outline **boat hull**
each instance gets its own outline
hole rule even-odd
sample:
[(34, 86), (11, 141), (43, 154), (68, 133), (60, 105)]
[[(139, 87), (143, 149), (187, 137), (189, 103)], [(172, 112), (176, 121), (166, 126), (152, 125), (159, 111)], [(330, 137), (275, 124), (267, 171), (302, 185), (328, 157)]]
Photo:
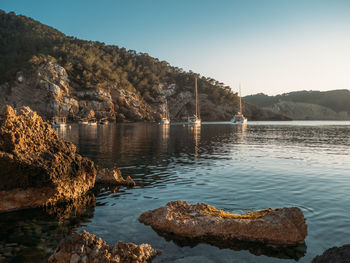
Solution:
[(162, 119), (160, 123), (164, 125), (169, 125), (170, 123), (171, 122), (167, 119)]
[(201, 120), (197, 119), (198, 120), (190, 120), (188, 121), (188, 125), (201, 125)]
[(244, 124), (242, 125), (247, 124), (247, 119), (242, 120), (238, 120), (232, 119), (231, 122), (233, 124)]

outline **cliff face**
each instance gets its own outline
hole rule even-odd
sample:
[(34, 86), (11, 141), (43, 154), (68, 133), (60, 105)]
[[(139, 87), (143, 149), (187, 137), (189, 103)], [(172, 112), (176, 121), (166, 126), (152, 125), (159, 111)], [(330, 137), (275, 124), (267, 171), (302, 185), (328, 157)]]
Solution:
[(65, 69), (56, 63), (49, 60), (37, 65), (32, 65), (30, 69), (18, 72), (15, 80), (4, 84), (0, 85), (0, 107), (7, 105), (15, 107), (29, 106), (45, 119), (49, 119), (55, 116), (63, 116), (73, 120), (81, 119), (106, 118), (113, 120), (118, 116), (118, 120), (141, 121), (141, 120), (154, 121), (159, 118), (159, 114), (141, 99), (131, 92), (120, 90), (114, 90), (109, 87), (99, 87), (83, 90), (77, 89), (75, 84), (71, 82)]
[[(172, 121), (181, 121), (192, 115), (194, 111), (194, 96), (190, 86), (187, 90), (175, 83), (158, 85), (152, 97), (148, 96), (147, 101), (137, 93), (109, 85), (97, 85), (93, 88), (83, 89), (68, 77), (67, 70), (49, 58), (44, 61), (38, 64), (33, 63), (30, 67), (18, 72), (14, 80), (0, 85), (0, 107), (11, 104), (14, 108), (28, 106), (34, 110), (46, 120), (50, 120), (53, 116), (62, 116), (72, 120), (87, 119), (105, 119), (116, 120), (120, 122), (129, 121), (159, 121), (167, 106)], [(204, 93), (199, 93), (199, 100), (202, 119), (212, 121), (229, 121), (238, 110), (238, 105), (217, 105)], [(265, 111), (244, 102), (244, 111), (247, 118), (260, 120), (273, 119), (284, 120), (284, 117), (271, 111)]]

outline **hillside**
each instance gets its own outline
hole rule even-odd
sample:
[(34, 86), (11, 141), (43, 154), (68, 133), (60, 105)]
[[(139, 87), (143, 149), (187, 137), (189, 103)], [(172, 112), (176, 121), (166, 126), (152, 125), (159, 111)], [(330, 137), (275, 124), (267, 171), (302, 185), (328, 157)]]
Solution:
[(275, 96), (269, 96), (261, 93), (244, 97), (245, 101), (252, 104), (267, 110), (270, 110), (278, 114), (282, 114), (290, 118), (300, 120), (350, 120), (350, 90), (332, 90), (327, 92), (315, 91), (298, 91)]
[[(159, 121), (166, 101), (168, 101), (171, 120), (181, 120), (193, 113), (194, 106), (193, 89), (195, 76), (198, 80), (201, 114), (202, 120), (229, 120), (238, 109), (238, 97), (229, 87), (211, 78), (205, 77), (190, 71), (186, 72), (180, 68), (174, 67), (165, 61), (161, 61), (146, 54), (112, 45), (106, 45), (100, 42), (87, 41), (67, 36), (55, 29), (32, 19), (12, 12), (8, 13), (0, 10), (0, 105), (9, 104), (16, 107), (24, 105), (29, 105), (46, 119), (56, 116), (66, 116), (73, 120), (84, 118), (108, 118), (120, 121)], [(244, 103), (244, 113), (250, 119), (283, 119), (284, 117), (271, 112), (262, 110), (255, 106)]]

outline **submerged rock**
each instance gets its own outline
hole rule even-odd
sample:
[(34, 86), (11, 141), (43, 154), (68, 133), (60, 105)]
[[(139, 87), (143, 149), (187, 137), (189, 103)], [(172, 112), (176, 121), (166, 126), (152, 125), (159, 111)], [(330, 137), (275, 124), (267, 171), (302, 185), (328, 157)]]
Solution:
[(173, 201), (163, 207), (143, 213), (139, 218), (140, 222), (152, 226), (155, 230), (174, 234), (178, 236), (205, 240), (212, 238), (223, 240), (230, 240), (234, 239), (243, 241), (258, 242), (275, 245), (291, 245), (302, 244), (307, 234), (307, 226), (302, 211), (296, 207), (277, 209), (266, 209), (248, 213), (244, 215), (231, 214), (203, 203), (192, 205), (182, 201)]
[(26, 208), (43, 206), (59, 202), (63, 202), (77, 198), (84, 194), (95, 185), (96, 169), (93, 162), (87, 159), (82, 157), (76, 153), (76, 148), (71, 142), (66, 142), (59, 138), (57, 132), (53, 130), (49, 124), (45, 123), (39, 115), (28, 107), (22, 107), (16, 111), (11, 106), (5, 106), (2, 111), (0, 122), (0, 212), (8, 211)]
[(112, 185), (122, 185), (131, 187), (136, 185), (135, 181), (129, 176), (125, 179), (122, 177), (121, 172), (117, 167), (112, 167), (114, 168), (98, 168), (97, 170), (96, 183)]
[(95, 262), (112, 263), (140, 263), (149, 261), (152, 258), (157, 255), (158, 251), (154, 250), (149, 244), (144, 244), (138, 245), (130, 243), (119, 242), (113, 246), (110, 246), (100, 238), (99, 238), (94, 235), (89, 233), (84, 230), (81, 233), (72, 235), (67, 237), (60, 242), (54, 254), (49, 258), (49, 262), (53, 263), (80, 262), (91, 263)]
[(350, 244), (348, 244), (341, 247), (334, 247), (326, 250), (322, 255), (318, 256), (315, 257), (312, 261), (312, 263), (350, 263)]

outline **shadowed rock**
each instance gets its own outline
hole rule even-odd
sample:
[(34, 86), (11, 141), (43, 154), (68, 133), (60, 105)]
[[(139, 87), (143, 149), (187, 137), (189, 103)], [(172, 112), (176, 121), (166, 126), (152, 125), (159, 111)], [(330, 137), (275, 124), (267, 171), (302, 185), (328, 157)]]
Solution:
[(139, 221), (154, 228), (159, 231), (170, 233), (178, 236), (201, 239), (205, 240), (209, 238), (214, 238), (218, 240), (227, 240), (234, 239), (244, 241), (259, 242), (276, 245), (290, 245), (303, 244), (307, 233), (307, 226), (303, 214), (300, 209), (295, 207), (278, 209), (266, 209), (248, 213), (244, 215), (237, 215), (228, 213), (206, 204), (200, 203), (193, 205), (183, 201), (173, 201), (163, 207), (143, 213), (139, 218)]
[(147, 244), (136, 245), (132, 243), (119, 242), (113, 246), (110, 246), (101, 239), (83, 230), (81, 233), (72, 235), (67, 237), (61, 241), (53, 255), (49, 258), (49, 262), (53, 263), (80, 262), (92, 263), (92, 262), (115, 263), (138, 263), (147, 262), (157, 255), (157, 251)]
[(100, 184), (115, 185), (120, 185), (127, 186), (131, 187), (136, 185), (136, 184), (133, 179), (129, 176), (125, 179), (122, 177), (121, 172), (117, 167), (112, 167), (114, 168), (98, 168), (97, 170), (96, 183)]
[(50, 125), (44, 122), (39, 115), (28, 107), (22, 107), (17, 111), (9, 106), (5, 106), (2, 111), (0, 122), (0, 212), (8, 211), (26, 208), (43, 206), (60, 202), (63, 202), (77, 198), (84, 194), (95, 185), (96, 169), (93, 162), (76, 154), (76, 148), (72, 143), (66, 142), (59, 138), (57, 133), (52, 129)]
[(312, 261), (312, 263), (350, 263), (350, 244), (348, 244), (341, 247), (334, 247), (326, 250), (322, 255), (318, 256), (315, 257)]

